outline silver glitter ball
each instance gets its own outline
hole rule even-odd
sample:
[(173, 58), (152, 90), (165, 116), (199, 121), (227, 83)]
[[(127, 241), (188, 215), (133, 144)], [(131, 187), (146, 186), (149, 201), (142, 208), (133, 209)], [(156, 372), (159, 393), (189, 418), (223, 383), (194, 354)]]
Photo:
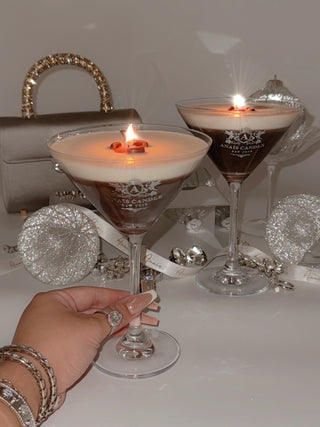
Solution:
[(100, 241), (97, 229), (93, 221), (74, 205), (68, 204), (59, 204), (42, 208), (27, 218), (18, 237), (18, 249), (24, 265), (33, 276), (44, 283), (59, 286), (64, 286), (79, 281), (91, 272), (97, 261), (100, 249)]
[(276, 257), (281, 260), (293, 264), (298, 264), (303, 258), (306, 253), (320, 238), (320, 197), (303, 194), (291, 196), (286, 197), (279, 202), (273, 210), (267, 223), (266, 228), (266, 240), (271, 250)]

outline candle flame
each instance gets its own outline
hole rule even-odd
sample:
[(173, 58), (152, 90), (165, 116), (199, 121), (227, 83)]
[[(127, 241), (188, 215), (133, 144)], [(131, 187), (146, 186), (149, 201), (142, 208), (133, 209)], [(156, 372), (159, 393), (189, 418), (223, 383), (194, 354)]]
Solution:
[(126, 141), (127, 145), (128, 144), (130, 140), (131, 141), (135, 139), (137, 139), (137, 134), (136, 136), (135, 130), (132, 124), (130, 124), (127, 129), (125, 133)]
[(235, 110), (244, 108), (245, 104), (245, 99), (239, 94), (238, 94), (233, 97), (233, 102), (234, 108)]

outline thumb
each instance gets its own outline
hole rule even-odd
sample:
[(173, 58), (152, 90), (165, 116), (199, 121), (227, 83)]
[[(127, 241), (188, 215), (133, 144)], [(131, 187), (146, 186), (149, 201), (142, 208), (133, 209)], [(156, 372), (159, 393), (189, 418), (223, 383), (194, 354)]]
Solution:
[(98, 311), (92, 315), (99, 319), (100, 324), (104, 329), (104, 335), (103, 339), (113, 334), (128, 325), (131, 321), (139, 316), (142, 310), (143, 310), (148, 306), (157, 298), (157, 294), (153, 289), (140, 294), (127, 296), (106, 307), (106, 309)]

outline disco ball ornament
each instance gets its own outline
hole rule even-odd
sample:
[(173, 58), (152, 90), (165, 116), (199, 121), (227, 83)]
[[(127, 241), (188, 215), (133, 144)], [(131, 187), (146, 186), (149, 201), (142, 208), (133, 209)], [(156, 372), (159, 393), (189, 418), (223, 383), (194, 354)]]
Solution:
[(320, 197), (312, 195), (301, 194), (286, 197), (280, 201), (272, 211), (266, 226), (266, 240), (273, 254), (282, 261), (292, 264), (298, 264), (315, 243), (320, 240)]
[(278, 79), (276, 74), (273, 79), (267, 81), (263, 88), (258, 90), (251, 95), (250, 94), (250, 99), (254, 99), (260, 102), (266, 102), (266, 103), (270, 102), (274, 103), (276, 102), (291, 106), (302, 107), (302, 101), (285, 86), (282, 81)]
[[(277, 79), (276, 74), (273, 79), (267, 81), (264, 87), (250, 95), (249, 98), (256, 102), (269, 103), (275, 103), (302, 108), (302, 112), (293, 123), (285, 134), (269, 153), (269, 160), (274, 156), (279, 156), (283, 155), (285, 158), (289, 158), (289, 153), (296, 151), (301, 144), (306, 132), (306, 113), (303, 102), (285, 86), (281, 80)], [(279, 159), (274, 158), (275, 163), (278, 163)]]
[(42, 208), (27, 218), (18, 237), (18, 249), (25, 268), (36, 278), (44, 283), (56, 286), (65, 286), (81, 280), (91, 272), (97, 261), (100, 250), (100, 241), (97, 229), (93, 221), (74, 205), (68, 204), (58, 204)]

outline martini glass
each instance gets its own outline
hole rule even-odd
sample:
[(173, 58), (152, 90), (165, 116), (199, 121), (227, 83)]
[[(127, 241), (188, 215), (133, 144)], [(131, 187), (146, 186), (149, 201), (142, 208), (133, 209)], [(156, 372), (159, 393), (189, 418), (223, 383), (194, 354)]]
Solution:
[(309, 126), (310, 119), (302, 101), (285, 86), (281, 80), (275, 75), (273, 79), (267, 81), (264, 87), (250, 95), (250, 98), (256, 102), (261, 102), (266, 103), (270, 102), (292, 106), (299, 106), (302, 112), (292, 124), (286, 133), (271, 150), (264, 160), (267, 171), (267, 199), (266, 214), (264, 218), (245, 219), (241, 226), (241, 230), (248, 234), (263, 237), (265, 234), (267, 221), (270, 217), (274, 204), (274, 198), (276, 179), (279, 164), (297, 157), (301, 155), (319, 141), (319, 128)]
[(269, 220), (274, 206), (274, 198), (276, 185), (277, 171), (281, 163), (298, 157), (319, 142), (320, 136), (320, 130), (315, 127), (307, 127), (300, 131), (299, 136), (294, 137), (294, 134), (292, 137), (285, 135), (276, 145), (266, 157), (264, 161), (267, 169), (267, 202), (265, 218), (246, 219), (242, 224), (241, 229), (245, 233), (262, 237), (265, 235), (267, 221)]
[[(57, 161), (59, 166), (74, 182), (101, 214), (121, 232), (128, 241), (129, 249), (130, 279), (130, 294), (140, 293), (140, 258), (142, 241), (147, 231), (177, 194), (186, 178), (194, 171), (208, 151), (211, 141), (210, 137), (197, 131), (169, 126), (140, 124), (126, 129), (127, 124), (102, 126), (91, 129), (82, 129), (63, 133), (52, 138), (48, 143), (52, 157)], [(172, 336), (155, 328), (145, 329), (140, 325), (140, 316), (131, 323), (125, 336), (121, 338), (112, 337), (106, 341), (95, 365), (105, 373), (120, 377), (133, 378), (142, 378), (158, 374), (166, 370), (176, 362), (180, 354), (179, 344)]]
[(197, 277), (197, 284), (213, 293), (233, 296), (249, 295), (264, 292), (268, 287), (268, 280), (255, 270), (240, 266), (238, 258), (238, 248), (237, 244), (238, 230), (237, 225), (240, 190), (242, 183), (260, 163), (285, 133), (301, 111), (298, 107), (267, 103), (256, 103), (238, 97), (234, 100), (227, 98), (195, 99), (181, 101), (177, 103), (177, 108), (182, 117), (189, 127), (206, 133), (214, 140), (209, 150), (209, 156), (228, 182), (231, 194), (229, 247), (226, 261), (223, 267), (215, 267), (209, 266), (200, 271)]

